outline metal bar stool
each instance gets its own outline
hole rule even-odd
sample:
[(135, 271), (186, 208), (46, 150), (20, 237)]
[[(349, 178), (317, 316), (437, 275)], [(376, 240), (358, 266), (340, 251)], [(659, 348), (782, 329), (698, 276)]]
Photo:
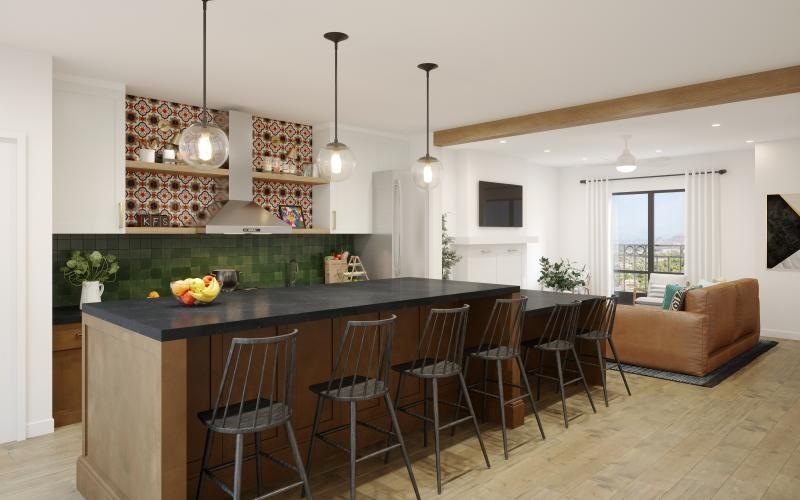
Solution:
[[(427, 446), (427, 424), (432, 422), (434, 432), (437, 490), (440, 495), (442, 491), (440, 453), (440, 431), (451, 428), (464, 422), (472, 421), (487, 467), (491, 467), (470, 399), (466, 397), (468, 416), (460, 419), (456, 419), (444, 425), (440, 424), (439, 404), (455, 407), (455, 403), (439, 400), (439, 380), (457, 377), (460, 385), (460, 394), (467, 394), (466, 384), (462, 371), (461, 363), (466, 332), (469, 304), (456, 309), (431, 309), (419, 342), (416, 359), (391, 367), (400, 374), (395, 397), (395, 407), (400, 411), (423, 421), (423, 442)], [(422, 399), (399, 407), (404, 376), (420, 378), (425, 386)], [(431, 382), (433, 410), (433, 418), (428, 417), (428, 395), (427, 386), (429, 380)], [(423, 404), (423, 415), (410, 410)], [(389, 453), (384, 457), (387, 462)]]
[(583, 359), (582, 363), (599, 367), (601, 376), (605, 406), (608, 407), (608, 398), (605, 359), (602, 352), (603, 343), (607, 341), (611, 349), (617, 367), (622, 377), (627, 393), (632, 395), (626, 379), (624, 370), (622, 369), (612, 337), (617, 301), (617, 297), (613, 296), (596, 300), (591, 309), (585, 324), (585, 330), (581, 333), (577, 334), (577, 338), (581, 340), (595, 343), (598, 360), (597, 364)]
[[(318, 397), (306, 462), (306, 471), (310, 472), (314, 442), (318, 439), (349, 454), (349, 480), (350, 498), (355, 499), (356, 490), (355, 477), (357, 463), (383, 454), (394, 448), (400, 447), (416, 498), (420, 498), (416, 482), (388, 389), (388, 379), (392, 344), (395, 331), (396, 315), (387, 319), (374, 321), (348, 321), (334, 363), (329, 380), (309, 387)], [(391, 420), (392, 430), (385, 430), (370, 423), (357, 420), (357, 402), (380, 399), (384, 400)], [(397, 443), (357, 458), (356, 435), (357, 425), (394, 437)], [(325, 399), (349, 404), (349, 423), (319, 432), (319, 425)], [(349, 449), (329, 439), (326, 435), (349, 428)]]
[[(507, 431), (505, 417), (505, 406), (519, 400), (529, 399), (542, 439), (546, 438), (531, 389), (520, 354), (520, 348), (527, 298), (523, 296), (518, 299), (497, 299), (491, 313), (479, 345), (475, 348), (469, 349), (464, 371), (464, 379), (466, 377), (470, 359), (484, 360), (484, 372), (483, 381), (468, 385), (468, 390), (483, 395), (483, 411), (486, 415), (486, 397), (498, 399), (500, 404), (500, 416), (503, 442), (504, 456), (508, 460)], [(503, 381), (502, 362), (507, 360), (514, 360), (519, 368), (523, 385)], [(488, 378), (489, 364), (492, 360), (496, 363), (498, 394), (488, 393)], [(504, 386), (511, 386), (525, 391), (519, 396), (505, 400)], [(461, 399), (459, 395), (455, 417), (457, 420)]]
[[(243, 462), (255, 460), (257, 469), (257, 493), (259, 499), (283, 493), (297, 486), (303, 486), (306, 491), (310, 491), (291, 421), (293, 385), (297, 329), (289, 334), (265, 338), (234, 338), (231, 344), (216, 399), (214, 408), (197, 414), (207, 428), (201, 471), (195, 498), (200, 498), (204, 480), (207, 476), (226, 493), (236, 500), (241, 499), (242, 487), (241, 483)], [(262, 456), (297, 473), (300, 481), (287, 485), (262, 496)], [(280, 426), (284, 427), (295, 465), (290, 464), (260, 449), (260, 433)], [(235, 434), (235, 460), (209, 468), (209, 456), (215, 433)], [(234, 465), (233, 489), (229, 488), (215, 473), (219, 470)], [(243, 456), (245, 434), (253, 433), (255, 440), (255, 452), (247, 457)]]
[[(597, 413), (575, 349), (575, 341), (581, 304), (580, 300), (565, 304), (557, 304), (551, 312), (542, 335), (539, 339), (528, 340), (522, 343), (526, 350), (525, 355), (527, 365), (528, 355), (532, 349), (539, 350), (539, 366), (527, 372), (537, 377), (537, 400), (539, 399), (541, 388), (541, 379), (546, 378), (557, 381), (561, 398), (565, 427), (568, 427), (568, 417), (565, 396), (565, 386), (580, 381), (583, 385), (594, 413)], [(564, 380), (564, 370), (570, 352), (572, 353), (578, 366), (579, 377), (568, 381)], [(555, 353), (557, 377), (545, 375), (543, 363), (545, 351)], [(560, 354), (564, 353), (563, 364)]]

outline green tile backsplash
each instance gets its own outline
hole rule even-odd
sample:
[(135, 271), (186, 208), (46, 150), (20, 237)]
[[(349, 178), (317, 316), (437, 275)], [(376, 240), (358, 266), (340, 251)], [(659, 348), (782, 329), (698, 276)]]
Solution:
[(212, 268), (233, 268), (241, 270), (242, 287), (266, 287), (285, 286), (287, 280), (288, 262), (294, 258), (299, 266), (297, 285), (324, 283), (323, 257), (335, 249), (347, 249), (352, 251), (353, 235), (179, 235), (173, 236), (137, 235), (58, 234), (53, 236), (53, 303), (54, 307), (78, 305), (81, 289), (67, 285), (60, 270), (73, 250), (88, 251), (96, 250), (116, 255), (120, 263), (116, 282), (106, 284), (102, 300), (114, 300), (145, 297), (149, 291), (156, 290), (163, 296), (169, 295), (169, 284), (172, 280), (206, 275)]

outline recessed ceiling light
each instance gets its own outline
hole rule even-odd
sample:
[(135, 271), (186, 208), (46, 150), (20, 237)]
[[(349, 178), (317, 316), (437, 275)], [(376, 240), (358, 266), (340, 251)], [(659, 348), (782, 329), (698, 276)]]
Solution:
[(715, 127), (719, 127), (722, 125), (719, 123), (714, 123), (710, 126)]
[(744, 142), (748, 143), (752, 143), (755, 141), (753, 140), (747, 140)]
[(656, 149), (655, 152), (658, 153), (662, 153), (662, 150), (660, 149)]
[(586, 157), (582, 157), (581, 160), (584, 161), (588, 160), (588, 158)]
[(546, 153), (550, 153), (551, 151), (550, 149), (546, 149), (542, 152)]
[(501, 140), (498, 142), (501, 144), (506, 144), (507, 142), (507, 140), (503, 140), (505, 139)]

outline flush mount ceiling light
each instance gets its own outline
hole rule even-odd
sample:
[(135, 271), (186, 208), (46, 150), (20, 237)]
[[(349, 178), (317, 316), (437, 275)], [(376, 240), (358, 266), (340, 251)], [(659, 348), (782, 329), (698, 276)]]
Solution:
[(202, 0), (203, 10), (203, 88), (202, 95), (203, 107), (199, 122), (188, 127), (181, 133), (179, 143), (179, 150), (184, 161), (194, 167), (204, 170), (211, 170), (219, 168), (227, 160), (229, 151), (229, 141), (224, 131), (214, 123), (210, 123), (206, 102), (206, 24), (207, 0)]
[(426, 152), (425, 156), (419, 158), (412, 166), (412, 177), (416, 185), (421, 188), (427, 190), (431, 190), (437, 187), (440, 183), (442, 166), (438, 159), (430, 155), (430, 134), (429, 130), (430, 106), (430, 72), (439, 66), (434, 63), (422, 63), (417, 66), (426, 73)]
[(500, 140), (499, 143), (502, 144), (506, 144), (507, 142), (507, 140), (503, 139), (504, 140)]
[(334, 140), (319, 151), (317, 158), (317, 164), (322, 177), (330, 177), (331, 181), (342, 181), (348, 178), (354, 170), (356, 165), (356, 160), (352, 152), (347, 145), (338, 140), (338, 44), (349, 38), (347, 34), (339, 32), (330, 32), (323, 34), (324, 38), (334, 43)]
[(628, 148), (628, 142), (631, 137), (630, 135), (625, 135), (621, 137), (624, 139), (625, 145), (624, 149), (621, 155), (618, 157), (617, 162), (616, 170), (622, 173), (631, 173), (637, 169), (637, 161), (635, 157), (631, 154)]
[(710, 126), (713, 127), (719, 127), (722, 125), (719, 123), (714, 123)]

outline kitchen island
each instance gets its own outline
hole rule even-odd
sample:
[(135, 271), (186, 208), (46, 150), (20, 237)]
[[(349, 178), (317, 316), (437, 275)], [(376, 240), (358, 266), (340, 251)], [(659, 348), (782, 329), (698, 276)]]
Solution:
[[(171, 297), (152, 300), (129, 300), (85, 305), (83, 311), (83, 450), (77, 466), (77, 488), (85, 498), (186, 498), (193, 495), (200, 467), (205, 429), (195, 415), (211, 407), (230, 342), (235, 337), (271, 336), (298, 329), (293, 423), (302, 448), (308, 442), (313, 416), (314, 395), (308, 391), (308, 385), (328, 379), (336, 346), (348, 320), (370, 320), (397, 315), (397, 325), (392, 357), (393, 364), (414, 358), (420, 332), (430, 307), (452, 307), (470, 303), (467, 344), (477, 344), (495, 299), (513, 297), (520, 289), (513, 286), (407, 278), (306, 287), (262, 289), (222, 294), (213, 305), (186, 308)], [(280, 431), (262, 434), (262, 447), (288, 460), (285, 438)], [(233, 438), (218, 439), (212, 452), (212, 464), (230, 460), (233, 453)], [(342, 408), (327, 404), (322, 419), (323, 428), (341, 424), (346, 416)], [(364, 406), (366, 417), (384, 425), (387, 416), (384, 409), (376, 402), (373, 407)], [(404, 401), (418, 399), (422, 391), (418, 381), (408, 380), (403, 387)], [(506, 413), (510, 426), (520, 425), (524, 419), (524, 407), (521, 403)], [(279, 478), (283, 471), (266, 463), (263, 470), (266, 480)], [(210, 482), (203, 498), (214, 498), (218, 491)], [(360, 444), (376, 440), (375, 434), (359, 434)], [(253, 480), (255, 473), (245, 466), (244, 484)], [(519, 374), (509, 365), (509, 380), (519, 382)], [(401, 425), (411, 431), (417, 424), (401, 418)], [(321, 456), (328, 451), (318, 446)]]

